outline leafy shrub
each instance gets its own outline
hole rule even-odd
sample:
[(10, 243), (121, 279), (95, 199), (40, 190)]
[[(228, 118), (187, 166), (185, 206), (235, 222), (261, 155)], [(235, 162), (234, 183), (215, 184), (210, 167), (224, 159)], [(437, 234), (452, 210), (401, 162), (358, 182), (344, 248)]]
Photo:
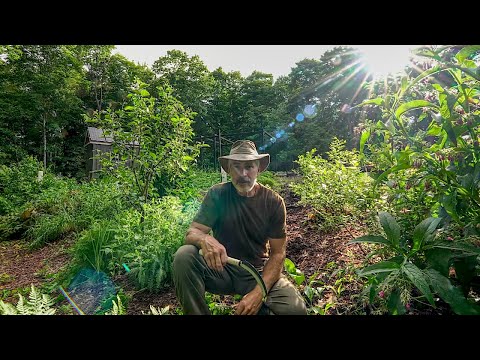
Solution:
[(133, 209), (124, 211), (111, 220), (96, 223), (92, 228), (83, 233), (75, 246), (74, 253), (74, 262), (78, 267), (87, 266), (113, 274), (125, 271), (121, 264), (126, 264), (130, 270), (128, 274), (139, 288), (145, 288), (156, 292), (171, 282), (173, 254), (183, 243), (186, 231), (201, 202), (195, 201), (183, 205), (177, 197), (167, 196), (160, 199), (155, 200), (150, 204), (144, 204), (144, 217), (140, 212)]
[(209, 188), (215, 184), (219, 183), (221, 180), (221, 176), (219, 172), (215, 171), (207, 171), (192, 167), (191, 167), (177, 183), (174, 189), (170, 190), (167, 194), (178, 197), (183, 202), (184, 202), (196, 199), (201, 201)]
[(359, 169), (358, 153), (354, 150), (350, 151), (344, 149), (345, 141), (334, 139), (330, 146), (331, 150), (327, 153), (329, 157), (328, 161), (318, 156), (313, 156), (317, 149), (313, 149), (304, 155), (299, 156), (297, 162), (300, 166), (300, 171), (303, 176), (300, 182), (291, 184), (292, 191), (301, 196), (301, 203), (311, 205), (317, 213), (317, 217), (320, 222), (320, 229), (329, 230), (348, 221), (352, 221), (360, 219), (367, 219), (374, 214), (370, 211), (373, 207), (372, 188), (373, 180)]
[(269, 171), (265, 171), (261, 173), (260, 173), (257, 179), (258, 182), (276, 191), (278, 191), (280, 187), (280, 183), (279, 182), (276, 178), (273, 172)]
[(113, 241), (115, 236), (115, 229), (112, 220), (104, 220), (96, 222), (89, 230), (82, 233), (72, 249), (74, 256), (73, 262), (76, 264), (80, 264), (91, 267), (98, 272), (103, 271), (108, 271), (108, 265), (111, 259), (111, 253), (107, 250)]
[(0, 215), (5, 215), (16, 211), (21, 206), (27, 202), (33, 201), (41, 191), (52, 186), (54, 181), (54, 175), (48, 172), (44, 176), (42, 181), (37, 181), (38, 171), (43, 169), (43, 165), (34, 158), (30, 156), (24, 158), (18, 164), (13, 164), (9, 167), (0, 164)]
[[(437, 293), (452, 309), (456, 314), (480, 314), (480, 307), (466, 298), (460, 287), (456, 284), (454, 279), (449, 278), (449, 271), (455, 260), (480, 254), (480, 249), (464, 241), (458, 240), (447, 240), (438, 235), (437, 228), (442, 223), (442, 218), (429, 217), (417, 225), (412, 233), (401, 232), (401, 228), (393, 217), (385, 212), (379, 212), (379, 219), (385, 236), (377, 235), (369, 235), (358, 237), (348, 243), (371, 243), (381, 245), (389, 256), (386, 260), (368, 266), (359, 271), (359, 275), (369, 277), (369, 284), (366, 290), (370, 303), (378, 302), (377, 294), (385, 302), (389, 312), (396, 314), (403, 314), (412, 301), (416, 300), (412, 294), (414, 290), (419, 291), (421, 299), (426, 299), (431, 306), (435, 307), (433, 294)], [(378, 251), (374, 250), (367, 258), (372, 257)]]
[(404, 209), (412, 213), (412, 219), (421, 219), (421, 214), (416, 211), (424, 213), (425, 207), (414, 206), (414, 198), (406, 193), (424, 194), (420, 200), (425, 200), (431, 216), (440, 216), (465, 228), (464, 234), (473, 234), (480, 235), (480, 230), (476, 227), (480, 219), (480, 203), (479, 199), (480, 179), (480, 150), (478, 134), (480, 125), (478, 90), (480, 82), (478, 63), (480, 51), (478, 46), (426, 46), (416, 49), (416, 55), (425, 60), (422, 66), (425, 70), (419, 73), (419, 66), (394, 84), (380, 97), (370, 99), (356, 106), (375, 106), (381, 110), (381, 119), (367, 120), (360, 141), (360, 151), (378, 172), (375, 176), (376, 185), (396, 180), (395, 174), (405, 172), (399, 176), (401, 182), (396, 183), (397, 187), (391, 187), (397, 191), (392, 198), (396, 209)]
[(72, 179), (55, 179), (56, 186), (47, 188), (38, 196), (33, 205), (36, 214), (33, 218), (31, 227), (26, 232), (27, 239), (31, 240), (31, 248), (39, 247), (46, 243), (59, 238), (71, 232), (79, 232), (90, 227), (94, 223), (103, 219), (112, 219), (126, 206), (121, 199), (121, 190), (114, 178), (104, 178), (104, 179), (92, 181), (88, 183), (78, 184)]
[(171, 282), (173, 256), (177, 249), (183, 244), (186, 231), (199, 205), (191, 204), (187, 207), (183, 206), (178, 198), (169, 196), (149, 204), (145, 204), (145, 217), (143, 222), (140, 221), (140, 213), (130, 213), (130, 218), (125, 221), (119, 220), (119, 227), (123, 232), (117, 235), (113, 250), (117, 259), (120, 259), (128, 265), (131, 270), (130, 274), (140, 288), (147, 288), (152, 291), (159, 290)]

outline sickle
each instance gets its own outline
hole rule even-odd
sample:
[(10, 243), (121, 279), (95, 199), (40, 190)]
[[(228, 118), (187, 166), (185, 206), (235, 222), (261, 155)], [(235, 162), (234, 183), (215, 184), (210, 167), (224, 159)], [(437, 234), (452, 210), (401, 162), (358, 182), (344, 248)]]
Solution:
[[(241, 267), (248, 271), (254, 278), (260, 286), (263, 294), (262, 301), (263, 302), (267, 301), (266, 300), (267, 294), (267, 289), (262, 277), (253, 265), (246, 261), (241, 260), (230, 257), (227, 257), (227, 263), (236, 266)], [(201, 248), (198, 253), (202, 256), (203, 256), (203, 252)]]

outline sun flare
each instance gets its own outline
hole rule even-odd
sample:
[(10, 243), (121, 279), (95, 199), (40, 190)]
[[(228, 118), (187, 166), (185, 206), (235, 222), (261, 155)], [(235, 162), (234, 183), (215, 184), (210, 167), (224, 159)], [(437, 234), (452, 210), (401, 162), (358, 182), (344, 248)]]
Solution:
[(364, 63), (369, 73), (372, 74), (375, 79), (384, 78), (389, 74), (397, 74), (403, 72), (405, 68), (410, 62), (412, 55), (411, 50), (416, 46), (412, 45), (356, 45), (355, 47), (359, 50), (361, 57), (360, 61)]

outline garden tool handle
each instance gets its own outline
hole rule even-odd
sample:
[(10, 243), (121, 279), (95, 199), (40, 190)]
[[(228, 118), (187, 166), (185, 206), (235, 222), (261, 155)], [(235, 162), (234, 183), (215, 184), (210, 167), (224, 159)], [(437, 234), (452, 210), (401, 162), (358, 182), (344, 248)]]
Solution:
[[(232, 265), (239, 266), (240, 266), (241, 261), (237, 259), (231, 257), (227, 257), (227, 263)], [(201, 248), (199, 251), (199, 253), (202, 257), (203, 256), (203, 252)]]
[[(227, 263), (232, 265), (241, 267), (248, 271), (254, 278), (256, 280), (260, 287), (262, 291), (263, 296), (262, 298), (262, 302), (266, 301), (268, 291), (262, 277), (252, 264), (251, 266), (249, 262), (230, 257), (227, 257)], [(203, 253), (202, 249), (199, 249), (199, 254), (203, 257)]]

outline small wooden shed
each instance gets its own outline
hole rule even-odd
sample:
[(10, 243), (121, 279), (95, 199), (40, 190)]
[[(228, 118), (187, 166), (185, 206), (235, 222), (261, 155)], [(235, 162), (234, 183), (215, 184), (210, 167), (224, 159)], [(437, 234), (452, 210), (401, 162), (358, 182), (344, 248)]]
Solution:
[(87, 130), (85, 142), (87, 160), (86, 163), (86, 167), (87, 175), (89, 179), (98, 177), (100, 171), (102, 167), (100, 161), (95, 155), (99, 155), (103, 153), (109, 153), (112, 151), (113, 137), (104, 136), (103, 130), (98, 128), (92, 127), (88, 127)]
[[(105, 136), (102, 129), (92, 127), (88, 127), (87, 130), (85, 142), (87, 159), (86, 163), (88, 179), (90, 179), (98, 177), (102, 168), (101, 163), (99, 159), (99, 155), (110, 156), (114, 139), (108, 136)], [(138, 142), (135, 141), (125, 146), (130, 149), (133, 147), (134, 151), (138, 154), (140, 147)], [(126, 158), (125, 165), (131, 167), (133, 162), (130, 158)], [(118, 164), (118, 158), (113, 161)]]

